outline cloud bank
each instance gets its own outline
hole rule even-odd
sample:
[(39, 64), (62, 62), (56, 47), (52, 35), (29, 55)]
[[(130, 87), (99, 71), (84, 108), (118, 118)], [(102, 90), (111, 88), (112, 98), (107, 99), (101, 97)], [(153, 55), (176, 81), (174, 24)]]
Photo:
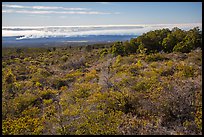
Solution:
[(202, 23), (193, 23), (189, 24), (158, 24), (144, 25), (146, 24), (140, 25), (105, 25), (85, 26), (56, 26), (36, 27), (3, 27), (2, 30), (2, 36), (5, 37), (12, 36), (16, 36), (20, 37), (16, 39), (32, 39), (36, 38), (57, 37), (71, 37), (76, 36), (97, 35), (140, 35), (151, 30), (166, 28), (172, 29), (174, 27), (178, 27), (185, 30), (193, 29), (191, 28), (198, 26), (201, 30), (202, 28)]

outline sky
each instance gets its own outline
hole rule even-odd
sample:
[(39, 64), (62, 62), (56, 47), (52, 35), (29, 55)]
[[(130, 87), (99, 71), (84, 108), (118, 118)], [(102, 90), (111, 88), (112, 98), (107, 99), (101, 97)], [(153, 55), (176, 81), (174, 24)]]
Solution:
[(145, 24), (175, 24), (198, 23), (202, 23), (202, 2), (57, 2), (2, 2), (2, 27), (17, 26), (75, 26), (98, 25), (122, 25)]

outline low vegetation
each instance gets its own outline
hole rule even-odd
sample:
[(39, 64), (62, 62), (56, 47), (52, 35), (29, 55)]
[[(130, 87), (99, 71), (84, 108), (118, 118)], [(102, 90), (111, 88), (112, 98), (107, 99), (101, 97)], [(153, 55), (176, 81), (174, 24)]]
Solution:
[(55, 134), (64, 135), (85, 135), (89, 134), (98, 135), (121, 135), (185, 135), (189, 134), (194, 135), (202, 135), (202, 129), (202, 34), (197, 27), (187, 31), (176, 28), (171, 30), (166, 29), (151, 31), (129, 41), (123, 42), (117, 42), (113, 44), (93, 45), (82, 47), (24, 48), (2, 48), (2, 134), (7, 135), (51, 135)]

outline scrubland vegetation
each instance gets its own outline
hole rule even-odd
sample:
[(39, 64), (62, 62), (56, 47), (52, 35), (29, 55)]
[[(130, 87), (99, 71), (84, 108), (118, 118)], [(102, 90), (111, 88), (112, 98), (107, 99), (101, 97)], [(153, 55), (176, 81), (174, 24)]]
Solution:
[(67, 135), (96, 134), (151, 135), (202, 134), (202, 36), (202, 32), (197, 28), (186, 31), (176, 28), (171, 30), (166, 29), (151, 31), (129, 41), (123, 42), (118, 42), (108, 45), (91, 45), (84, 47), (16, 48), (2, 48), (2, 133), (5, 135), (36, 135), (41, 134), (46, 135), (54, 134)]

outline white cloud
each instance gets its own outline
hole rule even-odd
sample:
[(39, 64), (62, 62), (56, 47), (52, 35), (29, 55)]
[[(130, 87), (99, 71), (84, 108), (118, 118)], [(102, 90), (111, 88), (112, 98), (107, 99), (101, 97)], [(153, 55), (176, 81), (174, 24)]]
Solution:
[(2, 5), (2, 7), (13, 8), (18, 8), (22, 9), (25, 8), (30, 9), (45, 10), (55, 10), (59, 9), (68, 10), (90, 10), (87, 8), (67, 8), (63, 7), (51, 6), (29, 6), (15, 5), (9, 5), (5, 4), (7, 5)]
[[(94, 11), (90, 11), (90, 9), (86, 8), (70, 8), (55, 6), (30, 6), (14, 5), (5, 5), (5, 4), (1, 6), (3, 7), (10, 8), (15, 8), (13, 9), (3, 9), (2, 12), (5, 13), (16, 13), (33, 14), (87, 14), (91, 15), (108, 14), (121, 14), (118, 12), (111, 13), (109, 12), (104, 12)], [(109, 2), (104, 2), (107, 3)], [(104, 3), (103, 1), (102, 3)]]
[(3, 13), (17, 13), (32, 14), (87, 14), (92, 15), (107, 14), (111, 14), (113, 13), (105, 12), (89, 11), (55, 11), (39, 10), (31, 10), (33, 11), (29, 10), (2, 10)]
[(42, 9), (48, 10), (51, 9), (60, 9), (62, 7), (55, 7), (41, 6), (33, 6), (30, 8), (35, 9), (43, 10)]
[(2, 13), (13, 13), (15, 11), (11, 10), (2, 10)]
[(51, 10), (57, 9), (70, 10), (90, 10), (86, 8), (69, 8), (61, 7), (47, 6), (34, 6), (31, 8), (35, 9), (46, 10), (52, 9)]
[(2, 5), (2, 7), (15, 8), (30, 8), (28, 6), (16, 5)]
[(95, 3), (106, 4), (110, 4), (110, 2), (97, 2)]

